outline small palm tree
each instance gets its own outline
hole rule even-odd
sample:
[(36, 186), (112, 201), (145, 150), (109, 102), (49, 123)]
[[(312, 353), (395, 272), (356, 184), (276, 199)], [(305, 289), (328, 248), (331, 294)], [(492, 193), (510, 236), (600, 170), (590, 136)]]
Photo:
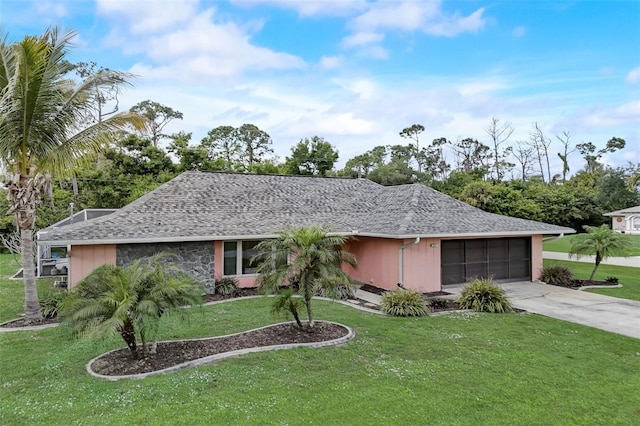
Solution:
[[(314, 325), (311, 301), (317, 288), (331, 289), (343, 285), (351, 285), (351, 279), (340, 267), (345, 264), (355, 267), (357, 263), (356, 256), (342, 249), (348, 238), (343, 236), (330, 236), (327, 229), (315, 226), (310, 227), (293, 227), (288, 230), (279, 232), (279, 239), (265, 240), (256, 246), (259, 252), (253, 260), (257, 264), (256, 271), (259, 275), (258, 282), (261, 289), (276, 293), (282, 285), (290, 285), (298, 290), (303, 299), (307, 314), (306, 330), (312, 330)], [(282, 303), (285, 308), (290, 310), (291, 303), (285, 297), (277, 299), (277, 303)]]
[(602, 261), (608, 257), (614, 256), (630, 246), (630, 241), (626, 236), (613, 231), (606, 224), (599, 227), (583, 226), (587, 233), (576, 236), (572, 243), (569, 253), (571, 255), (595, 255), (595, 265), (588, 280), (592, 280), (598, 267)]
[(70, 41), (75, 35), (72, 31), (61, 35), (57, 29), (50, 29), (40, 36), (27, 36), (22, 41), (9, 44), (6, 36), (0, 35), (0, 160), (6, 171), (5, 183), (10, 203), (10, 213), (14, 213), (16, 226), (20, 232), (25, 292), (25, 319), (29, 322), (36, 322), (42, 319), (35, 283), (35, 266), (33, 260), (33, 233), (37, 208), (43, 195), (50, 189), (50, 176), (71, 174), (74, 168), (90, 160), (90, 154), (94, 154), (108, 143), (115, 132), (131, 124), (137, 127), (143, 127), (147, 120), (132, 113), (115, 114), (108, 119), (86, 126), (86, 117), (94, 106), (95, 93), (126, 83), (127, 74), (106, 70), (100, 71), (80, 82), (70, 79), (74, 66), (66, 60)]
[(175, 311), (182, 315), (186, 315), (186, 310), (178, 308), (187, 305), (193, 305), (201, 302), (203, 290), (202, 284), (173, 264), (171, 254), (161, 253), (148, 258), (134, 260), (128, 267), (104, 265), (96, 269), (73, 289), (68, 299), (64, 301), (61, 311), (61, 316), (65, 325), (70, 326), (75, 334), (89, 337), (102, 338), (115, 334), (120, 334), (130, 350), (134, 359), (140, 359), (149, 352), (149, 340), (157, 334), (160, 318), (169, 311)]

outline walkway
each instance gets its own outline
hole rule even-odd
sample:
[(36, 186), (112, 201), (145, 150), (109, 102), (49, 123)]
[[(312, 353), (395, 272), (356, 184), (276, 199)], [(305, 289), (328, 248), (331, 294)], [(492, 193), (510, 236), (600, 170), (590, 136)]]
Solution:
[[(563, 252), (559, 252), (543, 251), (543, 258), (548, 259), (567, 260), (572, 261), (585, 262), (593, 264), (595, 263), (595, 256), (581, 255), (578, 259), (575, 255), (570, 258), (568, 254)], [(640, 268), (640, 256), (634, 256), (632, 257), (610, 257), (602, 261), (601, 264), (634, 267)]]

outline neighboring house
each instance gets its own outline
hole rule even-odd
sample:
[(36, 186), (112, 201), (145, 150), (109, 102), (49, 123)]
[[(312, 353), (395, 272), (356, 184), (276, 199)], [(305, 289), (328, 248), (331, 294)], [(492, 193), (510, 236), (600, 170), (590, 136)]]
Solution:
[(620, 232), (634, 234), (640, 234), (640, 206), (636, 206), (607, 213), (603, 216), (608, 216), (612, 218), (612, 230)]
[[(45, 244), (39, 244), (37, 248), (37, 276), (67, 275), (69, 266), (68, 252), (68, 248), (66, 244), (53, 243), (49, 245)], [(36, 238), (39, 238), (40, 233), (46, 233), (53, 229), (90, 220), (110, 214), (118, 209), (84, 209), (48, 227), (43, 229), (36, 234)]]
[(235, 276), (243, 287), (253, 286), (256, 278), (250, 260), (255, 253), (255, 245), (261, 240), (275, 237), (277, 231), (294, 226), (328, 226), (334, 233), (354, 237), (345, 247), (359, 258), (359, 268), (347, 270), (356, 281), (388, 289), (396, 289), (398, 284), (424, 292), (440, 290), (442, 285), (464, 282), (472, 277), (491, 276), (498, 280), (537, 280), (542, 264), (542, 235), (574, 233), (570, 228), (488, 213), (419, 184), (385, 187), (365, 179), (355, 179), (203, 172), (186, 172), (109, 216), (41, 232), (39, 238), (40, 245), (66, 245), (70, 247), (70, 282), (72, 286), (101, 264), (127, 265), (136, 258), (167, 250), (181, 255), (185, 267), (210, 286), (216, 277)]

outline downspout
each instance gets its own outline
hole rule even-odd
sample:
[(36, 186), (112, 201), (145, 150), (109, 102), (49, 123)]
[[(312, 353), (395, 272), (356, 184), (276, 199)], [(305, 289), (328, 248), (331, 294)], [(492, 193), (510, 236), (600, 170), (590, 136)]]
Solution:
[(399, 274), (398, 287), (403, 288), (403, 250), (409, 247), (416, 245), (420, 242), (420, 237), (416, 237), (415, 241), (401, 245), (399, 249), (398, 256)]

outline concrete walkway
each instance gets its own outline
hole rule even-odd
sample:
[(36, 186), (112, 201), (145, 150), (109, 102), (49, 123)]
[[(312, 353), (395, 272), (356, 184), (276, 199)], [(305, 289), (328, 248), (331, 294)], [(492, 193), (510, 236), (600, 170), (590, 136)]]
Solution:
[[(543, 251), (543, 258), (548, 259), (566, 260), (573, 261), (584, 262), (594, 264), (595, 262), (595, 256), (582, 255), (578, 258), (575, 256), (569, 257), (568, 253), (559, 252)], [(631, 257), (610, 257), (602, 261), (601, 264), (635, 267), (640, 268), (640, 256), (633, 256)]]
[(583, 291), (578, 291), (540, 283), (528, 282), (500, 283), (514, 307), (533, 313), (580, 324), (640, 339), (640, 302), (612, 297)]

